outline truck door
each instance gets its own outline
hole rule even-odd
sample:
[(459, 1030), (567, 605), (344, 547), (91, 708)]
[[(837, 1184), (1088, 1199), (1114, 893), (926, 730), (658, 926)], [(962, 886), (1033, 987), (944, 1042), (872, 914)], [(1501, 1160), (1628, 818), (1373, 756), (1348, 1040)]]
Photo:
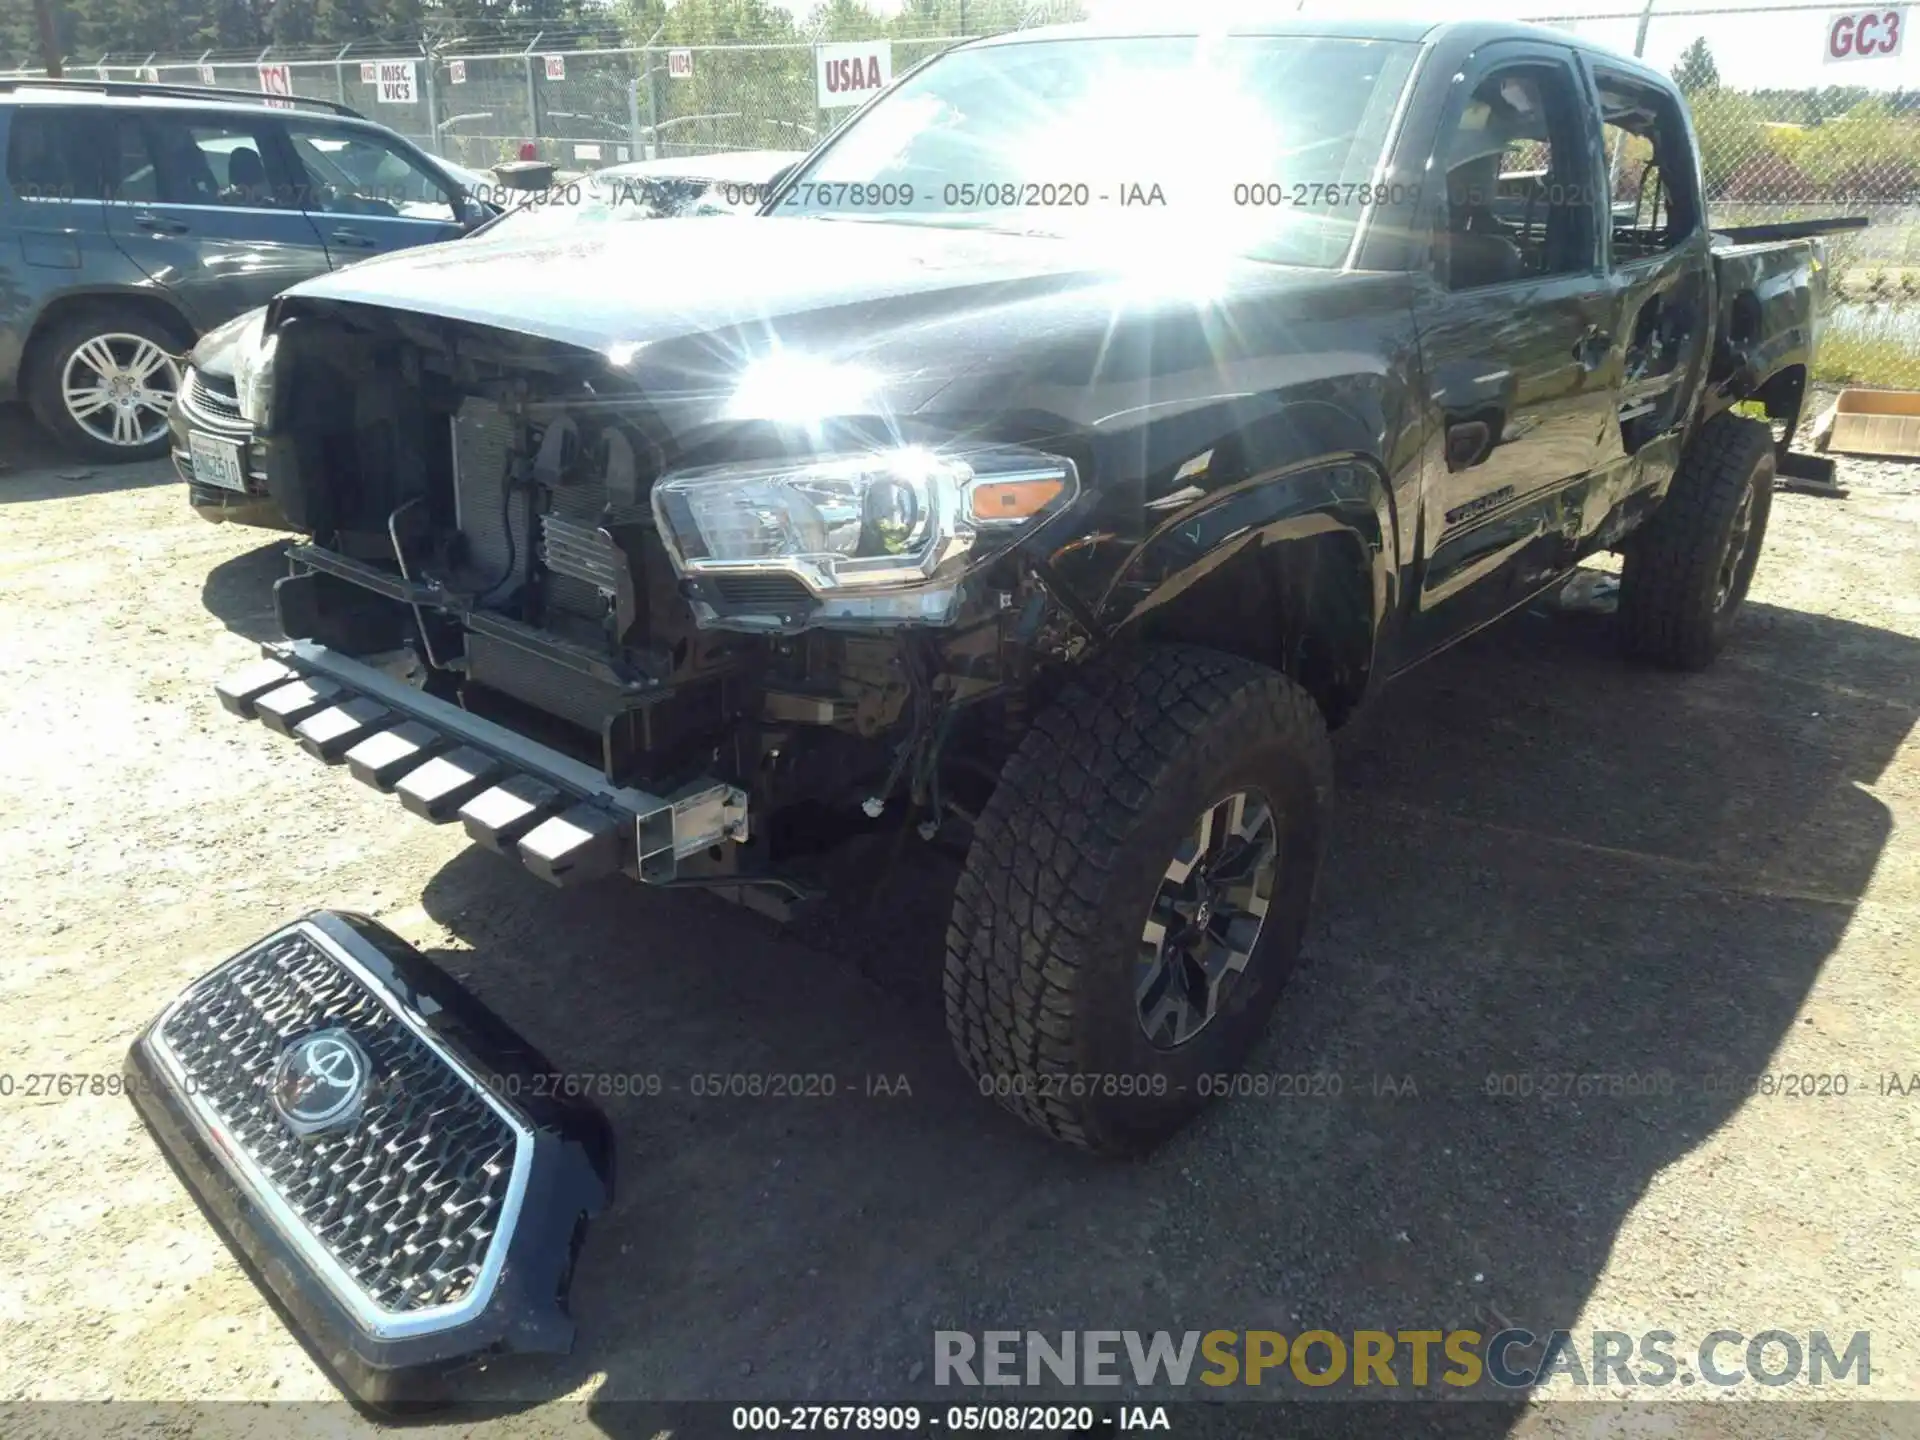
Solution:
[(1617, 392), (1614, 419), (1604, 427), (1598, 469), (1615, 477), (1595, 508), (1593, 533), (1582, 549), (1597, 547), (1614, 529), (1609, 523), (1636, 494), (1665, 487), (1677, 464), (1681, 431), (1706, 372), (1713, 315), (1711, 238), (1706, 225), (1692, 150), (1678, 103), (1668, 91), (1596, 64), (1592, 72), (1602, 129), (1610, 198), (1606, 243), (1616, 306), (1612, 326), (1617, 352)]
[(1612, 420), (1612, 393), (1608, 373), (1615, 299), (1603, 267), (1596, 175), (1598, 139), (1589, 97), (1570, 51), (1537, 42), (1504, 42), (1482, 48), (1453, 81), (1430, 161), (1423, 211), (1431, 225), (1432, 281), (1416, 309), (1422, 357), (1430, 385), (1430, 429), (1441, 438), (1427, 462), (1423, 520), (1425, 564), (1412, 631), (1416, 652), (1442, 644), (1517, 605), (1566, 564), (1569, 497), (1594, 467), (1602, 426)]

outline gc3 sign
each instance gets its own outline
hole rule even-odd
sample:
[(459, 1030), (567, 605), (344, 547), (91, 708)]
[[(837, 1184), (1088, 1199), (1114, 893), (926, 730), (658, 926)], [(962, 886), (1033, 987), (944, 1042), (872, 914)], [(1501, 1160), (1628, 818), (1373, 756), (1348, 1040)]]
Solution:
[(1901, 54), (1904, 38), (1904, 10), (1898, 7), (1836, 13), (1829, 19), (1823, 56), (1824, 62), (1890, 58)]

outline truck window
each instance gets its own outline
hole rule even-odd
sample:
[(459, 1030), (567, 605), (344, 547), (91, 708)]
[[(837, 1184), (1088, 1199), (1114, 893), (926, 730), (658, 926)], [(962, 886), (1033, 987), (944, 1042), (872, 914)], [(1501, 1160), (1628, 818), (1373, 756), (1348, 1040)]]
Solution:
[(1626, 263), (1664, 253), (1695, 232), (1698, 222), (1684, 129), (1671, 96), (1603, 74), (1598, 77), (1609, 179), (1612, 256), (1615, 263)]
[(1435, 156), (1446, 182), (1435, 247), (1443, 279), (1450, 289), (1467, 289), (1593, 268), (1593, 192), (1580, 134), (1571, 71), (1553, 64), (1525, 64), (1497, 70), (1480, 83), (1443, 133)]

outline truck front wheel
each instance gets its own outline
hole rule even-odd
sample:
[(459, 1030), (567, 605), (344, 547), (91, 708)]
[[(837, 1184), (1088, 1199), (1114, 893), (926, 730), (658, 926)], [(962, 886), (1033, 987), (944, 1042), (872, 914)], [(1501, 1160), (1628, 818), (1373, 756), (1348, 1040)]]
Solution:
[(1621, 640), (1630, 655), (1676, 669), (1703, 670), (1718, 652), (1747, 593), (1761, 550), (1770, 513), (1775, 466), (1772, 428), (1758, 420), (1727, 414), (1715, 418), (1692, 440), (1660, 508), (1625, 546), (1619, 607)]
[(1078, 675), (1021, 740), (981, 817), (955, 897), (944, 972), (946, 1020), (957, 1053), (984, 1093), (1053, 1137), (1102, 1153), (1138, 1153), (1164, 1140), (1212, 1095), (1234, 1089), (1231, 1077), (1257, 1039), (1296, 960), (1317, 873), (1332, 785), (1331, 753), (1322, 715), (1308, 693), (1274, 670), (1211, 650), (1172, 645), (1147, 648)]

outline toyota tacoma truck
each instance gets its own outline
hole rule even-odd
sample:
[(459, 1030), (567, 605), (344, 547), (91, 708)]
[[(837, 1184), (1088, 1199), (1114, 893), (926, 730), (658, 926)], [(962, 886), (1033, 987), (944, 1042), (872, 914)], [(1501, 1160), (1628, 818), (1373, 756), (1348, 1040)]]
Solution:
[[(1747, 595), (1801, 405), (1824, 302), (1822, 222), (1761, 232), (1712, 228), (1686, 106), (1668, 79), (1570, 35), (1500, 23), (1286, 20), (1241, 31), (1036, 30), (954, 47), (874, 98), (736, 224), (667, 220), (409, 252), (308, 281), (277, 298), (238, 383), (274, 503), (305, 534), (274, 594), (285, 639), (219, 689), (224, 704), (564, 887), (616, 873), (786, 910), (810, 894), (813, 859), (874, 830), (964, 851), (945, 944), (944, 1005), (954, 1048), (983, 1091), (1053, 1137), (1099, 1152), (1137, 1152), (1167, 1137), (1247, 1055), (1295, 964), (1330, 820), (1333, 729), (1389, 677), (1557, 586), (1589, 555), (1622, 553), (1617, 632), (1632, 657), (1687, 671), (1713, 659)], [(405, 946), (325, 915), (203, 980), (135, 1049), (177, 1132), (220, 1135), (225, 1105), (250, 1118), (242, 1143), (194, 1143), (223, 1194), (259, 1145), (273, 1158), (244, 1177), (293, 1273), (331, 1276), (325, 1330), (367, 1367), (457, 1348), (497, 1254), (435, 1210), (426, 1241), (397, 1242), (388, 1204), (334, 1194), (332, 1150), (411, 1121), (367, 1098), (386, 1064), (364, 1015), (438, 1041), (430, 1006), (363, 993)], [(477, 1137), (539, 1124), (511, 1107), (471, 1117)], [(580, 1161), (548, 1196), (602, 1194)], [(212, 1036), (253, 1036), (237, 1079)], [(519, 1233), (475, 1191), (479, 1233)], [(513, 1145), (447, 1181), (463, 1196)], [(335, 987), (305, 978), (318, 955), (351, 973)], [(460, 1239), (460, 1283), (428, 1262)], [(485, 1344), (527, 1343), (529, 1331), (495, 1324)], [(286, 1220), (288, 1185), (316, 1200)]]

